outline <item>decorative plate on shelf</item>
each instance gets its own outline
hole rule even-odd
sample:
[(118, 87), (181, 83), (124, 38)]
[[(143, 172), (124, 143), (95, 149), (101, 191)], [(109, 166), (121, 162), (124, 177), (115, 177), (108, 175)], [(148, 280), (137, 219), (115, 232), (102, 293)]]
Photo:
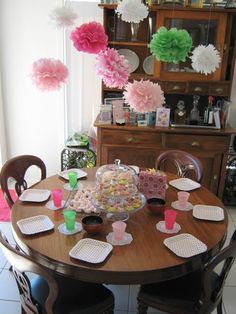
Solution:
[(131, 73), (135, 71), (138, 68), (139, 64), (139, 58), (137, 54), (133, 51), (129, 49), (119, 49), (118, 52), (119, 54), (124, 56), (128, 61), (130, 67)]
[(151, 75), (153, 75), (154, 67), (154, 58), (151, 54), (151, 56), (146, 57), (143, 63), (143, 68), (146, 74)]

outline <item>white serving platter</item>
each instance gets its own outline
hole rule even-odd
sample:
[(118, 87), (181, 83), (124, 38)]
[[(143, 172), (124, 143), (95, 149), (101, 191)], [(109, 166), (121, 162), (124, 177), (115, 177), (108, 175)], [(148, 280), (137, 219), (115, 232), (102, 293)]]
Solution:
[(88, 238), (86, 238), (81, 240), (70, 250), (69, 255), (74, 258), (77, 259), (91, 263), (99, 263), (103, 262), (112, 250), (113, 246), (109, 243), (92, 239)]
[(185, 191), (190, 191), (199, 188), (201, 185), (199, 183), (188, 178), (181, 178), (177, 179), (169, 181), (169, 184), (174, 187), (180, 190)]
[(19, 197), (20, 201), (29, 202), (41, 202), (45, 201), (50, 197), (51, 193), (51, 191), (50, 190), (42, 189), (28, 189), (24, 191), (23, 192)]
[(216, 221), (220, 221), (224, 220), (224, 211), (221, 207), (208, 205), (195, 205), (193, 208), (193, 216), (196, 218), (206, 220)]
[(187, 233), (183, 233), (172, 237), (170, 237), (164, 240), (164, 245), (167, 247), (178, 256), (180, 257), (187, 258), (204, 252), (207, 250), (207, 246), (201, 241), (192, 235)]
[(17, 224), (20, 230), (23, 234), (30, 235), (38, 233), (43, 232), (50, 230), (54, 228), (54, 225), (48, 216), (42, 215), (37, 215), (39, 216), (35, 216), (24, 219), (17, 221)]
[(72, 168), (72, 169), (65, 170), (59, 173), (59, 176), (63, 177), (64, 179), (69, 180), (69, 175), (68, 177), (69, 172), (76, 172), (77, 174), (77, 179), (79, 179), (87, 176), (87, 173), (80, 169), (76, 168)]
[(129, 64), (131, 73), (135, 71), (138, 68), (139, 64), (139, 58), (137, 54), (133, 51), (129, 49), (119, 49), (118, 52), (121, 56), (122, 54), (128, 62)]

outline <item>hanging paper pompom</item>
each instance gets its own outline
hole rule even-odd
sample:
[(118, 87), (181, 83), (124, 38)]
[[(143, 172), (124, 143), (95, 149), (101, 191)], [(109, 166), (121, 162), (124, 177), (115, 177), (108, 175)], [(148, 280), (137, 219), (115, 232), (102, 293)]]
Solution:
[(124, 98), (127, 103), (136, 111), (140, 113), (155, 111), (158, 107), (162, 107), (165, 101), (165, 98), (162, 90), (158, 83), (154, 83), (148, 80), (144, 80), (138, 81), (134, 80), (133, 83), (128, 83), (126, 87), (125, 86), (126, 91), (123, 92)]
[(120, 1), (117, 6), (116, 12), (120, 17), (121, 15), (121, 20), (131, 23), (138, 23), (144, 19), (148, 16), (148, 7), (141, 2), (141, 0), (122, 0), (124, 1)]
[(100, 75), (105, 85), (110, 88), (122, 88), (127, 84), (129, 75), (130, 75), (130, 68), (128, 62), (123, 55), (119, 55), (118, 51), (116, 49), (112, 48), (108, 48), (108, 49), (99, 53), (96, 57), (96, 74)]
[(152, 39), (149, 45), (151, 52), (155, 56), (157, 60), (165, 62), (174, 63), (178, 63), (181, 61), (185, 61), (187, 56), (190, 51), (192, 47), (192, 39), (186, 30), (177, 30), (176, 28), (172, 28), (168, 30), (164, 27), (160, 27), (156, 33), (152, 37)]
[(105, 32), (104, 28), (101, 24), (94, 21), (93, 22), (85, 23), (71, 32), (70, 38), (73, 42), (75, 48), (79, 51), (88, 52), (86, 53), (96, 54), (106, 49), (108, 42), (108, 37)]
[(55, 9), (51, 11), (50, 16), (50, 18), (55, 25), (59, 28), (63, 27), (67, 27), (73, 25), (77, 16), (77, 14), (73, 12), (71, 8), (67, 7), (56, 7)]
[(192, 55), (190, 58), (192, 61), (192, 68), (197, 72), (203, 73), (206, 75), (215, 72), (216, 68), (218, 68), (221, 61), (220, 54), (219, 56), (219, 51), (211, 44), (207, 45), (209, 46), (200, 45), (195, 48), (192, 53)]
[(31, 77), (33, 82), (36, 86), (38, 88), (43, 91), (50, 91), (59, 89), (62, 87), (62, 83), (66, 83), (65, 82), (68, 76), (69, 72), (67, 68), (60, 60), (56, 60), (52, 58), (43, 58), (36, 61), (32, 64), (32, 68)]

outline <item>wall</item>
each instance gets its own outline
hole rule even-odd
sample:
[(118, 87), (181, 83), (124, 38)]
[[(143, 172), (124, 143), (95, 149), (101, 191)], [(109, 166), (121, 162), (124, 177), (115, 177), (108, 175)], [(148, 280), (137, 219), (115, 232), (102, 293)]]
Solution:
[(7, 158), (21, 154), (34, 154), (39, 156), (45, 161), (48, 171), (48, 175), (54, 174), (58, 172), (60, 168), (60, 153), (64, 144), (64, 95), (63, 90), (55, 92), (41, 92), (33, 86), (29, 75), (32, 62), (43, 57), (52, 57), (58, 59), (62, 59), (63, 53), (63, 33), (51, 25), (48, 18), (49, 12), (57, 6), (62, 5), (62, 0), (39, 0), (41, 1), (23, 0), (19, 1), (13, 0), (0, 0), (0, 68), (2, 76), (2, 93), (4, 112), (4, 118), (6, 130), (7, 152)]

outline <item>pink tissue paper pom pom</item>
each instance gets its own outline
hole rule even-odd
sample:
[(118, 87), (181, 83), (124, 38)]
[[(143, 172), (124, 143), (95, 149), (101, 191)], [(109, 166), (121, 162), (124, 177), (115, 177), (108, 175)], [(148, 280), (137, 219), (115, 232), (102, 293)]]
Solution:
[(82, 25), (71, 32), (70, 37), (70, 38), (73, 42), (75, 48), (79, 51), (95, 54), (99, 53), (101, 51), (106, 49), (108, 42), (108, 37), (105, 32), (104, 28), (101, 24), (94, 21), (93, 22), (87, 23), (82, 24)]
[(104, 83), (107, 87), (114, 88), (122, 88), (127, 84), (129, 75), (130, 75), (130, 68), (128, 62), (125, 58), (124, 56), (120, 55), (119, 54), (117, 50), (113, 48), (108, 48), (108, 49), (99, 53), (96, 57), (96, 62), (95, 66), (96, 70), (96, 74), (101, 76)]
[(36, 86), (38, 88), (43, 91), (50, 91), (60, 89), (62, 85), (66, 80), (68, 76), (69, 72), (67, 68), (60, 60), (56, 60), (52, 58), (43, 58), (36, 61), (32, 64), (32, 68), (31, 77), (33, 82)]
[(158, 83), (154, 83), (148, 80), (144, 80), (138, 81), (134, 80), (133, 83), (127, 83), (129, 84), (125, 87), (126, 91), (123, 92), (124, 98), (127, 103), (136, 111), (140, 113), (155, 111), (158, 107), (162, 107), (165, 101), (165, 98), (162, 90)]

